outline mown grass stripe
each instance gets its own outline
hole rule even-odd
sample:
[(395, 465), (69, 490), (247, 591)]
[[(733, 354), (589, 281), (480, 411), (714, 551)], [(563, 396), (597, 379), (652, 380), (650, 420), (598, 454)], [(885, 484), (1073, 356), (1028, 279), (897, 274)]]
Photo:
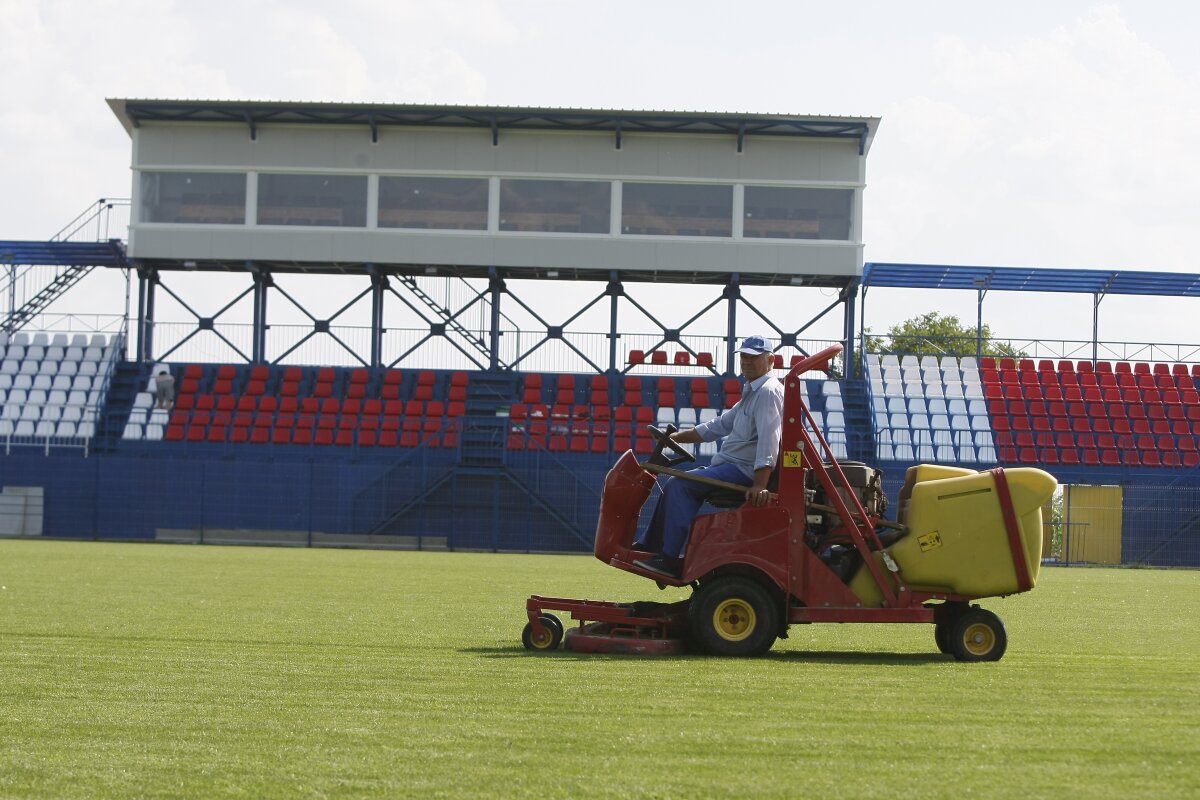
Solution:
[(1200, 638), (1200, 572), (1046, 569), (1033, 593), (983, 603), (1003, 617), (1010, 636), (1009, 653), (997, 664), (963, 665), (936, 653), (928, 625), (798, 626), (764, 658), (748, 660), (526, 654), (519, 644), (526, 597), (532, 593), (622, 600), (683, 598), (586, 557), (134, 545), (0, 540), (0, 796), (41, 797), (848, 797), (913, 798), (1184, 797), (1200, 788)]

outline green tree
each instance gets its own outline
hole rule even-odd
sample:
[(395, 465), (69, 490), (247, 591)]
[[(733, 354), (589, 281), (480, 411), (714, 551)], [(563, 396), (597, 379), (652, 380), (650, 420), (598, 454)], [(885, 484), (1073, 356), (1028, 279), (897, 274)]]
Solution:
[[(963, 324), (957, 316), (932, 311), (909, 319), (890, 328), (886, 337), (867, 334), (866, 351), (871, 353), (909, 355), (975, 355), (977, 347), (977, 329), (973, 326)], [(1019, 358), (1025, 357), (1025, 353), (1015, 348), (1008, 342), (993, 340), (990, 328), (986, 323), (982, 328), (982, 355)]]

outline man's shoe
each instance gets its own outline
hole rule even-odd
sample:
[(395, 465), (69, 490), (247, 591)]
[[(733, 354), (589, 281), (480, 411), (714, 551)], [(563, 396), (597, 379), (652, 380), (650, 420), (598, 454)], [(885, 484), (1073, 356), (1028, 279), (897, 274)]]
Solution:
[(680, 571), (677, 559), (668, 559), (662, 556), (656, 556), (651, 558), (635, 560), (631, 563), (648, 571), (660, 574), (676, 579), (680, 578)]

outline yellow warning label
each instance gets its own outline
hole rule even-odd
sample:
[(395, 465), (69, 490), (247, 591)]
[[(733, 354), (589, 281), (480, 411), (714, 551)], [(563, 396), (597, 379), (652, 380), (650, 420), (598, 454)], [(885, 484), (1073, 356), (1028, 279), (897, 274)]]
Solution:
[(939, 533), (935, 531), (917, 537), (921, 551), (925, 552), (938, 547), (941, 547), (943, 543)]
[(783, 457), (782, 466), (790, 468), (795, 467), (802, 467), (802, 451), (783, 451)]

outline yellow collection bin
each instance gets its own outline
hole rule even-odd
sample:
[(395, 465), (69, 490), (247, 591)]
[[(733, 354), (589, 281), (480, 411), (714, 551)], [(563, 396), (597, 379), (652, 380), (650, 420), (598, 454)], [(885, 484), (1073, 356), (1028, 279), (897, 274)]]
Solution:
[[(934, 587), (967, 596), (982, 597), (1009, 594), (1022, 591), (996, 486), (996, 477), (990, 472), (973, 472), (922, 464), (910, 477), (911, 489), (904, 520), (910, 532), (886, 550), (897, 564), (905, 584), (916, 587)], [(1054, 477), (1043, 471), (1026, 467), (1004, 470), (1031, 586), (1035, 583), (1039, 572), (1042, 535), (1041, 508), (1054, 493), (1057, 483)], [(860, 568), (849, 587), (866, 607), (881, 606), (883, 598), (869, 569)], [(882, 554), (876, 554), (882, 565)]]

